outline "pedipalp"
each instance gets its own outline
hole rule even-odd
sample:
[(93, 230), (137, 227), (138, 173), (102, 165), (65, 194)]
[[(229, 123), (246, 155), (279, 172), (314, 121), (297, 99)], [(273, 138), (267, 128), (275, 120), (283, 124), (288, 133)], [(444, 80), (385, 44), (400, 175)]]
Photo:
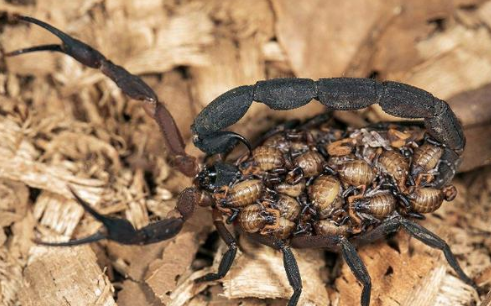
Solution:
[(37, 46), (12, 51), (5, 54), (5, 56), (16, 56), (29, 53), (42, 51), (57, 52), (63, 53), (73, 58), (88, 67), (98, 69), (116, 83), (119, 88), (130, 98), (144, 102), (143, 106), (145, 110), (156, 122), (160, 129), (166, 144), (172, 163), (176, 169), (188, 176), (195, 176), (198, 170), (196, 159), (185, 152), (185, 146), (180, 132), (172, 116), (158, 98), (154, 91), (139, 77), (130, 73), (124, 68), (111, 62), (107, 59), (98, 51), (86, 44), (74, 38), (54, 27), (44, 22), (34, 18), (25, 16), (16, 16), (17, 19), (40, 26), (60, 38), (63, 43)]

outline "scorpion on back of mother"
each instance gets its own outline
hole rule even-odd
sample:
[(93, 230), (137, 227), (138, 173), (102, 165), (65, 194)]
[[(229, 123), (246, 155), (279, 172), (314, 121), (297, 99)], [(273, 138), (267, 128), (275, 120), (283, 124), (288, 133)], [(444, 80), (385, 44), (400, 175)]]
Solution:
[[(226, 224), (231, 223), (240, 234), (282, 252), (285, 270), (293, 293), (287, 305), (297, 305), (302, 289), (301, 275), (291, 248), (319, 248), (339, 252), (362, 286), (361, 305), (370, 305), (372, 281), (363, 262), (357, 253), (356, 246), (376, 241), (402, 229), (428, 246), (441, 250), (450, 266), (464, 282), (475, 287), (475, 283), (462, 270), (446, 242), (413, 220), (438, 209), (443, 202), (454, 200), (457, 191), (450, 183), (460, 163), (465, 144), (462, 127), (448, 104), (425, 91), (403, 83), (360, 78), (329, 78), (317, 80), (294, 78), (259, 81), (254, 85), (234, 88), (216, 98), (196, 117), (192, 126), (194, 144), (208, 156), (217, 157), (199, 165), (195, 158), (186, 154), (184, 142), (172, 116), (153, 91), (143, 80), (105, 58), (100, 52), (46, 23), (30, 17), (18, 16), (18, 20), (35, 24), (49, 31), (61, 39), (62, 43), (38, 46), (9, 52), (6, 57), (41, 51), (62, 52), (89, 67), (98, 69), (115, 82), (128, 97), (141, 101), (145, 110), (158, 124), (167, 148), (170, 161), (175, 169), (194, 179), (194, 184), (180, 192), (175, 209), (165, 218), (137, 230), (128, 220), (101, 215), (72, 190), (73, 196), (84, 209), (103, 225), (99, 231), (88, 237), (59, 243), (36, 241), (47, 246), (72, 246), (108, 239), (122, 244), (143, 245), (170, 239), (178, 234), (197, 206), (208, 207), (219, 235), (228, 246), (216, 273), (208, 274), (195, 281), (212, 281), (224, 277), (233, 263), (239, 245)], [(322, 115), (304, 123), (295, 122), (281, 125), (266, 133), (259, 144), (253, 147), (243, 135), (224, 130), (243, 117), (253, 102), (263, 103), (275, 110), (297, 109), (314, 99), (325, 105), (328, 110), (350, 111), (365, 108), (377, 102), (387, 114), (409, 119), (423, 118), (423, 122), (382, 123), (359, 129), (344, 126)], [(241, 142), (249, 152), (233, 160), (226, 157)]]

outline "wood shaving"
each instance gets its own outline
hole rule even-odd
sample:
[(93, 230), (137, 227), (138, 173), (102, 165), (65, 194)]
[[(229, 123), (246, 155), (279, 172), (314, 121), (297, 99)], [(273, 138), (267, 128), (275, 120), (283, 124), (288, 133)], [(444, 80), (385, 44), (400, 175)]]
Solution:
[[(461, 171), (477, 170), (461, 174), (455, 180), (459, 193), (455, 201), (445, 204), (423, 224), (444, 237), (456, 255), (463, 269), (484, 289), (479, 294), (456, 278), (441, 254), (401, 232), (391, 239), (359, 248), (359, 252), (372, 276), (372, 305), (491, 305), (491, 203), (491, 143), (488, 136), (491, 128), (488, 95), (491, 76), (491, 1), (482, 0), (340, 1), (216, 0), (72, 0), (0, 0), (0, 305), (8, 305), (212, 305), (283, 306), (292, 293), (286, 277), (280, 253), (240, 238), (240, 250), (229, 274), (220, 281), (196, 284), (195, 279), (215, 270), (227, 246), (215, 238), (210, 211), (200, 207), (175, 239), (147, 246), (123, 246), (109, 241), (75, 248), (48, 248), (35, 245), (32, 240), (64, 241), (91, 235), (101, 227), (73, 198), (68, 186), (102, 214), (128, 219), (137, 229), (166, 216), (175, 206), (179, 192), (192, 184), (192, 180), (174, 171), (167, 162), (167, 153), (157, 126), (136, 101), (128, 100), (114, 83), (99, 73), (60, 53), (37, 53), (4, 59), (4, 52), (35, 45), (58, 43), (58, 39), (41, 28), (13, 21), (14, 13), (37, 17), (92, 45), (116, 63), (141, 76), (151, 86), (176, 119), (187, 145), (186, 152), (202, 158), (202, 153), (192, 145), (190, 127), (198, 112), (217, 96), (237, 86), (254, 84), (260, 80), (276, 77), (370, 77), (400, 81), (424, 88), (443, 100), (447, 98), (465, 127), (467, 146)], [(339, 256), (318, 250), (294, 251), (304, 280), (300, 305), (359, 305), (361, 286)], [(249, 112), (231, 129), (253, 140), (282, 120), (308, 118), (325, 110), (321, 103), (312, 103), (299, 109), (279, 112), (254, 102)], [(396, 119), (375, 106), (352, 113), (334, 112), (333, 117), (359, 128), (370, 122)]]
[(24, 272), (25, 281), (23, 291), (25, 292), (19, 297), (23, 305), (60, 305), (65, 303), (71, 305), (85, 305), (90, 304), (107, 306), (116, 304), (112, 296), (114, 289), (106, 276), (96, 263), (96, 258), (89, 246), (84, 246), (75, 248), (54, 248), (36, 247), (32, 249), (31, 257)]

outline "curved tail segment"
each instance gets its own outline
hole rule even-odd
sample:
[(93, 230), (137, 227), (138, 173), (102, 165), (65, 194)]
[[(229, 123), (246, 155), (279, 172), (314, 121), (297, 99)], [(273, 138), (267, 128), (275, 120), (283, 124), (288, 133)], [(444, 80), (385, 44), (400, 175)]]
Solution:
[[(373, 79), (359, 78), (328, 78), (315, 81), (310, 79), (294, 78), (262, 80), (253, 85), (237, 87), (223, 94), (210, 103), (196, 118), (192, 127), (195, 145), (203, 151), (209, 154), (220, 153), (219, 149), (228, 150), (238, 143), (233, 137), (228, 137), (228, 132), (222, 130), (232, 125), (245, 115), (253, 101), (263, 103), (275, 110), (286, 110), (295, 109), (305, 105), (314, 98), (331, 110), (357, 110), (378, 103), (385, 112), (394, 116), (413, 119), (423, 118), (428, 134), (444, 147), (443, 161), (439, 167), (440, 176), (436, 185), (440, 187), (451, 181), (460, 163), (460, 159), (465, 146), (465, 137), (461, 126), (452, 110), (446, 102), (435, 97), (428, 92), (406, 84), (391, 81), (379, 82)], [(214, 146), (213, 143), (220, 143), (220, 147)]]
[(185, 147), (181, 134), (172, 116), (163, 104), (159, 101), (157, 96), (153, 90), (139, 77), (130, 73), (124, 68), (111, 62), (107, 59), (98, 51), (86, 44), (74, 38), (54, 27), (46, 23), (31, 17), (23, 16), (16, 16), (19, 20), (35, 24), (45, 29), (58, 37), (63, 42), (60, 44), (50, 44), (31, 47), (10, 52), (5, 54), (7, 56), (15, 56), (29, 53), (42, 51), (59, 52), (66, 54), (86, 66), (100, 70), (107, 76), (116, 83), (119, 88), (130, 98), (144, 102), (143, 106), (145, 110), (157, 123), (163, 135), (171, 160), (172, 165), (178, 170), (184, 174), (191, 177), (196, 175), (198, 170), (195, 158), (186, 154)]

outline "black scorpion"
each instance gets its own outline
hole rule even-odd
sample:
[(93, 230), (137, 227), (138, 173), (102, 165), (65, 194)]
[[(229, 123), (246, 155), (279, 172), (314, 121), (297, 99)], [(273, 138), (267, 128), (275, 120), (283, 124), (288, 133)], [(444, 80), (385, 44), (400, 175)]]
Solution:
[[(255, 85), (237, 87), (223, 94), (210, 103), (196, 118), (192, 127), (194, 144), (208, 155), (228, 152), (241, 141), (249, 146), (246, 139), (238, 134), (223, 130), (241, 119), (254, 101), (265, 104), (273, 110), (286, 110), (298, 108), (315, 99), (331, 110), (356, 110), (378, 103), (386, 113), (403, 118), (423, 118), (427, 133), (443, 146), (444, 152), (438, 167), (438, 178), (434, 185), (439, 188), (450, 182), (455, 174), (465, 146), (465, 140), (461, 126), (448, 104), (425, 91), (409, 85), (391, 81), (381, 82), (372, 79), (358, 78), (329, 78), (317, 80), (288, 78), (259, 81)], [(49, 31), (61, 39), (62, 44), (43, 45), (19, 50), (5, 54), (11, 56), (40, 51), (54, 51), (67, 54), (86, 66), (99, 69), (116, 83), (128, 97), (145, 102), (143, 106), (148, 114), (155, 119), (161, 130), (173, 166), (187, 176), (202, 178), (213, 176), (213, 187), (227, 186), (236, 176), (235, 166), (223, 161), (216, 163), (213, 168), (200, 170), (195, 158), (185, 153), (183, 140), (173, 118), (151, 88), (138, 77), (108, 60), (98, 51), (48, 24), (30, 17), (16, 16), (20, 20), (35, 24)], [(377, 228), (349, 239), (342, 235), (323, 236), (319, 235), (294, 237), (285, 241), (262, 235), (244, 233), (254, 240), (283, 252), (284, 265), (289, 282), (294, 292), (287, 305), (296, 305), (302, 291), (302, 284), (299, 270), (291, 248), (321, 248), (340, 252), (342, 256), (358, 280), (363, 286), (361, 304), (365, 306), (370, 304), (371, 279), (354, 246), (372, 242), (402, 229), (428, 246), (442, 250), (449, 264), (463, 281), (473, 286), (474, 282), (463, 272), (446, 242), (420, 225), (399, 215), (384, 220)], [(103, 229), (89, 237), (62, 243), (40, 242), (46, 245), (59, 246), (69, 246), (107, 239), (123, 244), (149, 244), (172, 238), (179, 233), (185, 221), (193, 214), (195, 207), (205, 201), (197, 187), (188, 187), (178, 197), (176, 209), (181, 217), (169, 217), (136, 230), (127, 220), (103, 216), (92, 208), (73, 191), (74, 196), (86, 211), (103, 224)], [(229, 247), (222, 259), (217, 273), (204, 276), (199, 281), (217, 280), (226, 275), (234, 259), (238, 248), (236, 239), (228, 230), (221, 218), (214, 218), (214, 223), (220, 236)], [(215, 216), (220, 214), (214, 209)]]

